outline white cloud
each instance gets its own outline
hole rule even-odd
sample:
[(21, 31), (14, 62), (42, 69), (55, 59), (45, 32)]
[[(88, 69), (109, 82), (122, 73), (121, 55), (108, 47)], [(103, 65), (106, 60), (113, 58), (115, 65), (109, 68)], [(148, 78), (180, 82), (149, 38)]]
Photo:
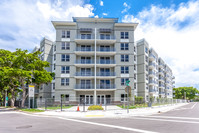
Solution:
[(124, 13), (128, 11), (131, 7), (125, 2), (123, 3), (124, 9), (120, 12), (123, 13)]
[(97, 15), (93, 17), (98, 18), (100, 17)]
[(107, 13), (103, 13), (104, 17), (105, 16), (109, 15)]
[(46, 37), (54, 41), (55, 39), (55, 32), (54, 28), (51, 23), (52, 20), (57, 20), (68, 21), (72, 20), (72, 17), (85, 17), (94, 16), (93, 10), (93, 6), (89, 4), (84, 4), (84, 0), (66, 0), (68, 1), (60, 0), (56, 0), (53, 2), (50, 0), (43, 1), (39, 0), (35, 0), (31, 1), (23, 0), (18, 1), (14, 0), (10, 0), (8, 1), (4, 1), (0, 2), (0, 31), (1, 29), (0, 36), (0, 49), (14, 50), (17, 48), (27, 49), (31, 51), (34, 47), (34, 46), (38, 45), (42, 37)]
[(100, 0), (100, 6), (104, 6), (103, 2), (104, 1)]
[(152, 5), (150, 9), (141, 11), (137, 16), (129, 15), (125, 15), (122, 22), (139, 22), (139, 26), (137, 28), (135, 32), (135, 39), (138, 40), (144, 37), (149, 43), (158, 53), (169, 65), (172, 69), (176, 78), (176, 87), (185, 85), (187, 86), (191, 85), (198, 86), (199, 84), (199, 71), (193, 71), (194, 69), (199, 68), (199, 56), (198, 52), (199, 46), (199, 36), (198, 38), (199, 32), (199, 1), (192, 1), (187, 3), (183, 3), (176, 9), (172, 8), (161, 8), (157, 6)]

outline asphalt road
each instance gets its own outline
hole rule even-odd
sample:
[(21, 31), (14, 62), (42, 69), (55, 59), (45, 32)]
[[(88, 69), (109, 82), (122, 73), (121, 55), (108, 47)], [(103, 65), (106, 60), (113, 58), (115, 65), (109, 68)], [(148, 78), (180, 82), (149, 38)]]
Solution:
[(21, 114), (19, 113), (0, 113), (0, 133), (112, 133), (143, 132), (150, 132), (173, 133), (199, 133), (199, 103), (190, 103), (190, 104), (183, 106), (171, 111), (165, 113), (161, 113), (157, 115), (145, 116), (141, 117), (141, 116), (126, 118), (96, 118), (74, 119), (70, 119), (61, 117), (57, 118), (53, 117), (41, 117)]

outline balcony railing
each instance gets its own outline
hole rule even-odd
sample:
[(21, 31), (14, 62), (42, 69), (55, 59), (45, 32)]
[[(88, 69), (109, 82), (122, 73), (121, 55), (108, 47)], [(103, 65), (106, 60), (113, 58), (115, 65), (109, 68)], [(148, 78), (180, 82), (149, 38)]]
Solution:
[(153, 83), (156, 84), (157, 82), (153, 80), (149, 80), (149, 83)]
[(94, 76), (94, 73), (92, 72), (76, 72), (75, 76)]
[(164, 85), (160, 84), (159, 83), (159, 87), (164, 87)]
[(76, 60), (76, 62), (74, 63), (79, 64), (94, 64), (94, 61), (92, 60)]
[(159, 92), (159, 94), (163, 94), (162, 95), (166, 93), (164, 92)]
[(149, 71), (149, 75), (154, 75), (155, 76), (156, 75), (155, 72)]
[(98, 75), (96, 76), (116, 76), (115, 72), (100, 72), (96, 74)]
[(97, 89), (115, 89), (115, 85), (113, 84), (98, 84), (97, 87)]
[(159, 80), (164, 80), (164, 78), (163, 77), (159, 77)]
[(97, 60), (97, 64), (115, 64), (115, 60)]
[(94, 49), (90, 47), (77, 47), (76, 50), (77, 51), (87, 52), (94, 51)]
[(155, 92), (155, 89), (153, 89), (149, 88), (149, 92)]
[[(96, 50), (92, 47), (78, 47), (77, 46), (76, 51), (85, 52), (91, 52)], [(101, 47), (97, 47), (97, 50), (95, 51), (100, 52), (115, 52), (115, 48), (111, 48)]]
[(149, 63), (149, 66), (154, 66), (155, 68), (155, 63)]
[[(95, 37), (94, 35), (88, 34), (83, 34), (85, 35), (80, 35), (76, 37), (76, 39), (87, 40), (94, 40), (95, 38)], [(96, 39), (99, 40), (115, 40), (116, 39), (115, 36), (111, 35), (110, 36), (105, 34), (106, 35), (101, 35), (100, 33), (100, 35), (96, 37)]]
[[(115, 85), (113, 84), (97, 84), (96, 87), (96, 89), (115, 89)], [(78, 84), (74, 87), (77, 89), (94, 89), (94, 85), (92, 84)]]
[(110, 48), (102, 47), (98, 47), (97, 50), (99, 52), (115, 52), (115, 48)]

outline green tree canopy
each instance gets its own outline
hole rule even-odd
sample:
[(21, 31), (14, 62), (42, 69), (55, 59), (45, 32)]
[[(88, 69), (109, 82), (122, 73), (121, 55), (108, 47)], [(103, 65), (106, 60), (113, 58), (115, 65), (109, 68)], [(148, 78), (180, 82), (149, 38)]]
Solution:
[(199, 93), (199, 92), (196, 88), (190, 87), (180, 87), (178, 88), (174, 88), (173, 90), (174, 98), (177, 99), (185, 99), (185, 95), (186, 97), (186, 99), (190, 100), (195, 98), (197, 96), (195, 95)]

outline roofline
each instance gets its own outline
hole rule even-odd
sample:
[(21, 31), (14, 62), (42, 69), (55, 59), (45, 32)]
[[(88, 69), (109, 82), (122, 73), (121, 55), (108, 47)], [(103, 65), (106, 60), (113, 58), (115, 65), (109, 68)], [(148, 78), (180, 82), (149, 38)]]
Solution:
[(71, 17), (73, 18), (73, 22), (97, 22), (95, 21), (100, 22), (102, 21), (103, 22), (113, 22), (117, 23), (118, 22), (118, 18), (99, 18), (85, 17)]
[(76, 23), (71, 21), (51, 21), (51, 22), (53, 25), (55, 29), (57, 25), (70, 26), (76, 26)]
[(136, 29), (139, 23), (115, 23), (115, 26), (130, 27), (133, 26), (135, 31), (135, 29)]

